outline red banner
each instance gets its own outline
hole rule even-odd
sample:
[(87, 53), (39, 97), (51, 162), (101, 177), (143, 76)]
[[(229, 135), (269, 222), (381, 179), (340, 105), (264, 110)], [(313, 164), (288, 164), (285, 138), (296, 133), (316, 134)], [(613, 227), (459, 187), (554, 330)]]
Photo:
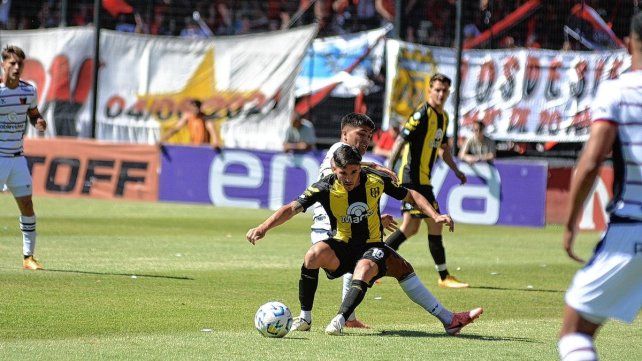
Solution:
[(74, 197), (88, 197), (106, 199), (125, 199), (154, 201), (158, 199), (158, 184), (159, 150), (154, 146), (103, 142), (70, 138), (59, 138), (55, 139), (25, 139), (25, 151), (33, 179), (33, 186), (35, 195), (50, 195)]
[[(585, 204), (581, 219), (579, 225), (581, 229), (590, 230), (604, 230), (608, 221), (608, 216), (605, 209), (613, 196), (612, 192), (614, 179), (613, 169), (610, 167), (602, 167), (594, 186)], [(549, 168), (549, 174), (547, 186), (546, 203), (546, 224), (565, 224), (568, 211), (570, 184), (574, 171), (572, 168)]]

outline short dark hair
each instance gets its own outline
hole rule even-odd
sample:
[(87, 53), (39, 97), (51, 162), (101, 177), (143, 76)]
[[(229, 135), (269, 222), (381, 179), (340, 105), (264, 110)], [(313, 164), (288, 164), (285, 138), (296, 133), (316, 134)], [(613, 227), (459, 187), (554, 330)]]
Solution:
[(4, 49), (2, 50), (1, 55), (3, 61), (7, 60), (12, 54), (17, 56), (20, 60), (24, 60), (25, 58), (25, 54), (23, 50), (19, 47), (14, 45), (6, 45)]
[(642, 12), (639, 12), (631, 18), (631, 33), (635, 34), (638, 38), (642, 39)]
[(429, 84), (432, 89), (433, 84), (438, 81), (448, 85), (449, 86), (451, 86), (451, 79), (445, 75), (440, 73), (435, 73), (430, 79)]
[(341, 120), (341, 129), (347, 126), (357, 127), (366, 126), (374, 130), (376, 129), (375, 123), (373, 122), (371, 118), (364, 114), (358, 113), (353, 113), (346, 114)]
[(474, 123), (478, 125), (480, 130), (483, 131), (485, 128), (485, 124), (480, 120), (476, 120)]
[(334, 164), (336, 167), (344, 169), (349, 165), (360, 165), (361, 163), (362, 157), (358, 149), (355, 147), (347, 145), (341, 145), (334, 153), (333, 158)]

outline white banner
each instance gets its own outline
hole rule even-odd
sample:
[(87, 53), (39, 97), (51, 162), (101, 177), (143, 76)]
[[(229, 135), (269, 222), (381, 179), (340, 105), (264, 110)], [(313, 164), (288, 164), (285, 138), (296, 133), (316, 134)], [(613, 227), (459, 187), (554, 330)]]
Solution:
[[(614, 78), (630, 67), (630, 57), (625, 51), (591, 52), (564, 52), (548, 50), (512, 49), (508, 50), (470, 50), (463, 53), (460, 115), (461, 135), (468, 135), (471, 124), (476, 120), (483, 120), (487, 125), (487, 132), (495, 140), (573, 142), (586, 140), (591, 117), (590, 107), (599, 84), (606, 79)], [(424, 99), (426, 86), (430, 77), (438, 71), (452, 78), (454, 90), (456, 67), (456, 49), (429, 47), (392, 40), (387, 40), (387, 67), (386, 102), (384, 112), (384, 125), (392, 116), (405, 120)], [(453, 95), (446, 104), (446, 110), (453, 116)], [(449, 131), (451, 136), (453, 127), (451, 121)]]
[[(197, 39), (146, 36), (105, 30), (101, 31), (101, 56), (99, 80), (96, 139), (151, 144), (159, 141), (161, 131), (170, 127), (176, 122), (187, 101), (197, 99), (201, 101), (207, 118), (215, 120), (227, 147), (276, 150), (281, 148), (294, 102), (294, 82), (305, 51), (316, 34), (315, 26), (306, 26), (295, 30), (225, 38)], [(39, 106), (53, 125), (48, 135), (78, 135), (87, 138), (91, 133), (91, 74), (93, 50), (93, 28), (67, 28), (42, 31), (2, 31), (3, 43), (16, 44), (26, 51), (28, 59), (23, 78), (36, 84), (40, 92)], [(180, 143), (189, 138), (188, 130), (183, 130), (170, 140)]]
[(315, 39), (307, 51), (301, 67), (301, 70), (296, 80), (296, 88), (295, 93), (297, 97), (315, 93), (328, 85), (339, 84), (332, 92), (332, 96), (339, 97), (353, 97), (357, 95), (363, 90), (367, 90), (373, 86), (370, 76), (379, 74), (383, 63), (383, 56), (385, 41), (384, 37), (393, 27), (389, 26), (369, 31), (353, 34)]

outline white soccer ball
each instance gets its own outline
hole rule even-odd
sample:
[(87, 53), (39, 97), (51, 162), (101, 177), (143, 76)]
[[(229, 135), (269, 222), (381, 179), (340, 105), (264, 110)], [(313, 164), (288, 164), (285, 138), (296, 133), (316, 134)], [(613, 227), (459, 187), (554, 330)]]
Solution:
[(263, 305), (257, 310), (254, 321), (256, 329), (258, 330), (260, 334), (266, 337), (280, 338), (285, 336), (290, 330), (292, 323), (292, 316), (288, 307), (281, 302), (273, 301)]

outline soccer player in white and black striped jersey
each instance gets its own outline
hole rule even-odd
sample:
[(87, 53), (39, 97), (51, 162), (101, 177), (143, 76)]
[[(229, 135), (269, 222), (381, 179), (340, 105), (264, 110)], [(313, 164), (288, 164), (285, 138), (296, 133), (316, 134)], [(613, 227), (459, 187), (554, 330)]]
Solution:
[(558, 348), (561, 361), (589, 361), (598, 359), (593, 339), (598, 329), (610, 317), (631, 323), (642, 308), (642, 209), (642, 13), (638, 13), (631, 21), (630, 48), (632, 54), (630, 71), (621, 75), (618, 79), (605, 81), (601, 84), (592, 107), (593, 122), (591, 126), (590, 136), (584, 149), (571, 184), (569, 213), (563, 238), (564, 247), (570, 258), (583, 262), (573, 251), (578, 222), (585, 202), (592, 188), (601, 164), (608, 155), (612, 153), (614, 173), (614, 197), (607, 208), (610, 218), (607, 230), (595, 249), (593, 257), (575, 276), (565, 296), (566, 304)]
[(9, 45), (1, 51), (2, 65), (2, 76), (0, 86), (0, 185), (6, 185), (15, 198), (21, 214), (19, 220), (23, 238), (23, 268), (31, 270), (43, 269), (42, 265), (34, 258), (34, 252), (36, 240), (36, 218), (33, 207), (32, 196), (32, 180), (23, 151), (23, 139), (27, 129), (27, 120), (40, 132), (45, 132), (47, 125), (37, 108), (37, 93), (34, 86), (20, 79), (24, 66), (25, 55), (23, 50), (17, 46)]

